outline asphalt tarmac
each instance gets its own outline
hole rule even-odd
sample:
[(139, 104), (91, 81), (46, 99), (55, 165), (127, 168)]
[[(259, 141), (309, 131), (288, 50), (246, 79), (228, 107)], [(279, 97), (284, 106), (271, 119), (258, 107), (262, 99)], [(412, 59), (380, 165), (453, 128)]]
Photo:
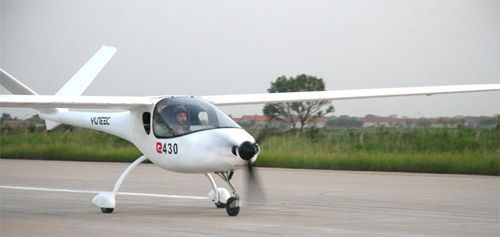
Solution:
[[(500, 177), (485, 176), (333, 171), (261, 168), (257, 169), (263, 190), (266, 196), (266, 202), (244, 201), (238, 217), (227, 216), (225, 209), (219, 209), (206, 197), (211, 188), (205, 176), (201, 174), (183, 174), (166, 171), (151, 164), (142, 164), (132, 171), (123, 184), (117, 199), (117, 206), (113, 214), (104, 214), (90, 202), (99, 191), (110, 191), (128, 163), (107, 163), (13, 160), (0, 159), (0, 236), (89, 236), (102, 235), (121, 236), (125, 235), (144, 236), (313, 236), (399, 236), (403, 235), (422, 236), (500, 236), (500, 204), (499, 197)], [(242, 197), (246, 195), (245, 172), (237, 171), (232, 182)], [(223, 181), (215, 177), (219, 186), (225, 186)]]

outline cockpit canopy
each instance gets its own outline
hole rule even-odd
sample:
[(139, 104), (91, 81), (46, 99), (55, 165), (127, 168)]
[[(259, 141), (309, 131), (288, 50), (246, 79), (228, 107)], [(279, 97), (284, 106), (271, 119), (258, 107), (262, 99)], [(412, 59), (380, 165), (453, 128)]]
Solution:
[(164, 99), (158, 102), (154, 110), (153, 119), (153, 131), (156, 137), (161, 138), (167, 138), (191, 133), (203, 130), (218, 128), (240, 128), (240, 126), (216, 107), (204, 100), (198, 98), (184, 97), (173, 97)]

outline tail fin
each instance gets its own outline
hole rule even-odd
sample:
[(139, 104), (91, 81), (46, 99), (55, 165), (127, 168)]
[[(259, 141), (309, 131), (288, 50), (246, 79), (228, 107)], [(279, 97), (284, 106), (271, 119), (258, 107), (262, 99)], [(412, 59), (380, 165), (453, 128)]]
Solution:
[[(117, 49), (113, 47), (103, 45), (99, 51), (90, 59), (86, 63), (55, 95), (62, 96), (78, 96), (82, 94), (87, 88), (99, 73), (109, 61), (115, 53)], [(60, 123), (46, 120), (46, 126), (47, 130), (51, 130), (55, 128), (60, 125)], [(69, 109), (56, 109), (62, 111), (66, 111)]]
[(108, 62), (118, 49), (108, 46), (102, 46), (100, 50), (75, 74), (73, 76), (55, 95), (68, 96), (78, 96), (82, 94)]
[(0, 68), (0, 81), (1, 85), (14, 94), (27, 95), (38, 95), (37, 93), (28, 87), (12, 76)]
[[(14, 94), (25, 95), (38, 95), (38, 93), (37, 93), (27, 86), (6, 72), (2, 69), (0, 69), (0, 81), (1, 85)], [(46, 126), (49, 131), (49, 127), (54, 128), (61, 124), (54, 122), (46, 120)], [(43, 109), (43, 112), (49, 113), (52, 112), (57, 112), (57, 109)]]
[[(103, 68), (108, 62), (118, 49), (108, 46), (102, 46), (98, 52), (89, 60), (55, 95), (60, 96), (78, 96), (82, 94)], [(1, 69), (0, 70), (0, 81), (1, 85), (14, 94), (38, 95), (37, 93)], [(46, 126), (47, 130), (53, 129), (60, 125), (60, 123), (46, 120)], [(50, 113), (60, 111), (66, 111), (69, 109), (37, 109), (42, 113)]]

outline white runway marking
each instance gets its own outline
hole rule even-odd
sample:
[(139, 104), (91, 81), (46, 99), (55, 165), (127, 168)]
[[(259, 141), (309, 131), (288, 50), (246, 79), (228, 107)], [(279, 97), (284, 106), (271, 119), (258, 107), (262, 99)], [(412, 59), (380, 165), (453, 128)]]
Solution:
[[(59, 192), (78, 193), (97, 194), (105, 191), (98, 191), (82, 190), (60, 189), (44, 188), (34, 187), (30, 187), (8, 186), (4, 186), (0, 185), (0, 188), (7, 189), (25, 190), (34, 191), (42, 191)], [(188, 199), (195, 199), (199, 200), (204, 199), (208, 199), (208, 197), (193, 196), (175, 195), (154, 194), (142, 193), (119, 192), (118, 192), (117, 195), (139, 196), (157, 197), (164, 198)]]

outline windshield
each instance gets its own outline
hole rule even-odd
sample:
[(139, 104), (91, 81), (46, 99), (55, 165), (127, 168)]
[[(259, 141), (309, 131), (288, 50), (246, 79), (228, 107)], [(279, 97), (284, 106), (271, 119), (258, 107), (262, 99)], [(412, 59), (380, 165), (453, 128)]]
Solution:
[(153, 130), (156, 137), (164, 138), (182, 135), (202, 130), (218, 128), (240, 128), (240, 126), (216, 107), (209, 103), (201, 99), (188, 97), (182, 97), (178, 98), (170, 98), (164, 99), (158, 102), (155, 108), (153, 118)]

